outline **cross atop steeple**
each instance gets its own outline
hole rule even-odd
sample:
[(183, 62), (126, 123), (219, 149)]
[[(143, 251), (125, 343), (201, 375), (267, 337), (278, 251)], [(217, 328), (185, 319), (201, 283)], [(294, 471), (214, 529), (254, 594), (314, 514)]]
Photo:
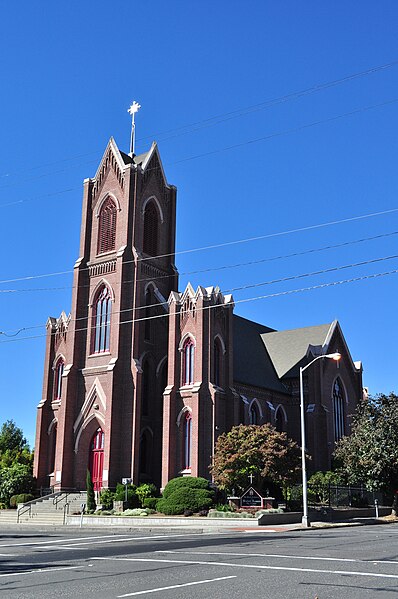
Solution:
[(141, 107), (141, 106), (138, 102), (134, 101), (133, 101), (132, 105), (129, 107), (128, 112), (132, 117), (132, 126), (131, 135), (130, 150), (129, 155), (131, 158), (134, 156), (135, 146), (135, 115)]

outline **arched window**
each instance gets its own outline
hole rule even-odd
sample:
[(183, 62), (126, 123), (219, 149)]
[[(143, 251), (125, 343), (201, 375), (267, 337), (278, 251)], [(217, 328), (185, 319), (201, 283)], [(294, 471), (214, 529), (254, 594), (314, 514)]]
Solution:
[(151, 391), (151, 365), (149, 360), (146, 360), (143, 367), (142, 392), (142, 402), (141, 404), (142, 416), (148, 416), (149, 412), (149, 408)]
[(222, 349), (220, 341), (217, 337), (214, 343), (214, 384), (220, 387), (222, 386)]
[(144, 218), (144, 230), (143, 249), (145, 253), (152, 256), (156, 256), (158, 252), (158, 213), (156, 208), (153, 202), (148, 202), (148, 203), (145, 209)]
[(280, 432), (285, 432), (285, 424), (286, 420), (285, 419), (285, 415), (282, 408), (278, 407), (276, 411), (275, 420), (275, 426), (277, 431)]
[(112, 300), (109, 288), (105, 284), (99, 291), (94, 302), (93, 313), (92, 349), (91, 349), (92, 353), (98, 353), (108, 351), (110, 347), (110, 335), (111, 313)]
[(184, 469), (191, 469), (191, 457), (192, 435), (192, 414), (188, 410), (185, 414), (184, 422), (183, 437), (183, 465)]
[(194, 380), (194, 360), (195, 348), (194, 343), (192, 338), (188, 338), (185, 342), (183, 348), (182, 373), (182, 384), (185, 385), (193, 384)]
[(151, 467), (152, 459), (151, 461), (153, 437), (151, 433), (147, 428), (143, 433), (140, 442), (140, 475), (144, 475), (145, 478), (150, 477), (151, 473)]
[(343, 386), (341, 381), (338, 377), (334, 382), (333, 389), (333, 401), (334, 423), (334, 430), (335, 440), (337, 441), (342, 438), (345, 434), (344, 417), (344, 401), (345, 399)]
[(259, 416), (257, 404), (254, 402), (250, 405), (249, 414), (250, 424), (255, 425), (259, 424)]
[(60, 401), (62, 393), (62, 378), (64, 367), (64, 362), (61, 357), (57, 362), (55, 368), (54, 384), (53, 393), (53, 401)]
[(116, 221), (117, 209), (115, 204), (109, 196), (103, 204), (99, 216), (99, 226), (98, 237), (97, 252), (98, 254), (114, 250), (115, 249), (116, 233)]

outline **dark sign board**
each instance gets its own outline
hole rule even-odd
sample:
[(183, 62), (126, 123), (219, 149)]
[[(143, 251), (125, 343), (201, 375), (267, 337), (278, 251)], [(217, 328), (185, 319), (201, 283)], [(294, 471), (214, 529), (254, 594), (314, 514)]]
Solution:
[(243, 494), (241, 497), (240, 502), (241, 507), (262, 507), (263, 503), (263, 499), (259, 493), (252, 487), (249, 487)]

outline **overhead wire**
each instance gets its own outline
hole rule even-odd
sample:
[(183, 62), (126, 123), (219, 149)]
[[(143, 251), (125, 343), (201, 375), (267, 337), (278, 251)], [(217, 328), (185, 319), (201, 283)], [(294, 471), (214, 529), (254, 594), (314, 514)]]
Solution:
[[(344, 270), (350, 268), (354, 268), (358, 267), (386, 261), (398, 258), (398, 254), (387, 256), (371, 259), (365, 261), (333, 267), (305, 273), (290, 276), (277, 279), (230, 288), (223, 291), (223, 295), (258, 287), (305, 278), (318, 275)], [(144, 309), (159, 308), (165, 303), (160, 301), (154, 304), (148, 304), (136, 306), (132, 306), (118, 311), (112, 311), (112, 317), (128, 312), (141, 310)], [(32, 325), (20, 328), (14, 336), (21, 332), (38, 328), (41, 328), (46, 325), (41, 324), (39, 325)], [(84, 316), (68, 320), (73, 323), (87, 319), (90, 317), (88, 314)], [(7, 334), (0, 330), (0, 334)]]
[[(357, 244), (389, 237), (397, 235), (398, 231), (394, 231), (377, 235), (344, 242), (296, 252), (254, 260), (227, 265), (178, 273), (179, 277), (195, 274), (199, 274), (256, 265), (311, 254), (328, 250), (351, 246)], [(69, 289), (75, 289), (74, 284), (69, 286), (55, 287), (0, 289), (0, 295), (3, 293), (17, 293), (53, 291), (57, 291)], [(130, 279), (114, 282), (113, 286), (133, 283), (146, 282), (152, 282), (175, 277), (177, 273), (172, 273), (148, 278)], [(57, 272), (47, 276), (68, 274), (72, 274), (73, 270)], [(31, 280), (37, 278), (41, 278), (48, 275), (38, 275), (38, 277), (32, 276), (22, 280)], [(79, 285), (79, 289), (90, 288), (91, 284)], [(123, 264), (128, 264), (134, 261), (127, 261)], [(81, 269), (82, 272), (88, 269)]]
[[(233, 301), (234, 305), (267, 299), (295, 294), (320, 289), (367, 280), (383, 277), (398, 273), (398, 269), (356, 277), (348, 279), (324, 283), (303, 288), (288, 290), (260, 296), (256, 296), (251, 298), (245, 298)], [(162, 318), (170, 317), (169, 313), (145, 317), (137, 318), (119, 322), (120, 325)], [(47, 333), (38, 335), (22, 337), (3, 341), (0, 340), (0, 344), (9, 343), (47, 337)], [(197, 311), (204, 310), (209, 310), (221, 307), (219, 303), (214, 305), (206, 306), (197, 309)], [(75, 332), (83, 332), (95, 328), (95, 325), (88, 327), (84, 327), (79, 329), (75, 329)], [(50, 335), (55, 335), (57, 332), (51, 332)], [(27, 328), (22, 330), (28, 330)]]
[[(141, 262), (165, 257), (169, 257), (196, 252), (225, 247), (282, 236), (341, 224), (394, 213), (398, 213), (398, 207), (390, 209), (359, 215), (312, 225), (285, 230), (247, 238), (242, 238), (237, 240), (182, 250), (172, 253), (162, 254), (154, 256), (142, 257), (137, 258), (137, 261)], [(0, 280), (0, 284), (11, 283), (63, 275), (73, 273), (74, 269), (41, 274)], [(123, 264), (135, 263), (135, 259), (123, 262)], [(90, 267), (80, 268), (80, 272), (88, 271)], [(394, 231), (392, 235), (397, 234)]]
[[(330, 88), (378, 72), (394, 67), (398, 65), (398, 60), (360, 71), (356, 72), (341, 78), (318, 84), (280, 96), (252, 105), (235, 109), (235, 110), (223, 113), (161, 132), (156, 133), (139, 138), (137, 138), (137, 142), (175, 133), (179, 135), (188, 134), (197, 130), (191, 128), (201, 126), (201, 128), (216, 125), (223, 122), (257, 111), (307, 95)], [(24, 172), (28, 172), (51, 166), (59, 165), (61, 163), (70, 161), (96, 154), (96, 152), (90, 152), (66, 158), (41, 165), (32, 167), (28, 169), (24, 168)], [(20, 170), (12, 172), (0, 174), (0, 178), (4, 178), (9, 177), (15, 174), (20, 174)], [(170, 139), (170, 137), (166, 137), (163, 141)]]

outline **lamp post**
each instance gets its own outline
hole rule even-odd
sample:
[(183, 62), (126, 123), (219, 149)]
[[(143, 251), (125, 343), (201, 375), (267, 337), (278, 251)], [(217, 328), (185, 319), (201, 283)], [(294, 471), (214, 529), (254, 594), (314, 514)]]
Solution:
[(305, 454), (306, 439), (305, 436), (305, 419), (304, 400), (303, 377), (303, 372), (313, 364), (317, 360), (325, 358), (331, 359), (337, 362), (341, 359), (341, 355), (338, 351), (334, 353), (319, 355), (306, 365), (304, 367), (300, 367), (300, 406), (301, 428), (301, 449), (302, 471), (303, 506), (302, 526), (310, 527), (310, 523), (308, 517), (308, 508), (307, 485), (307, 478)]

